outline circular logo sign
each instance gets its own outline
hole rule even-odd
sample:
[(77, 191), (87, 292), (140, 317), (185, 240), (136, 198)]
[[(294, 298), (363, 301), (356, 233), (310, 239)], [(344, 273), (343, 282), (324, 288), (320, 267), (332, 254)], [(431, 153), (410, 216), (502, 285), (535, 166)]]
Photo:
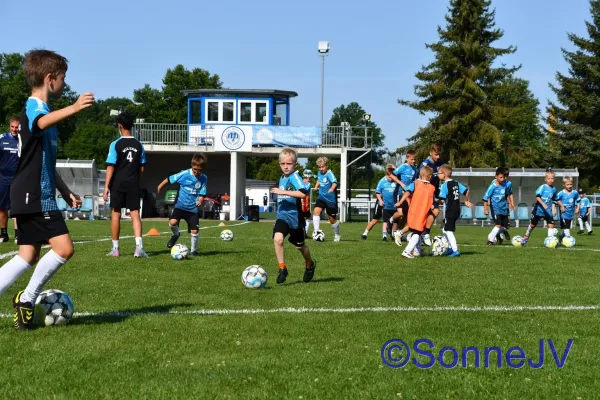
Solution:
[(245, 135), (242, 129), (236, 126), (232, 126), (225, 129), (222, 134), (222, 142), (224, 146), (228, 149), (233, 151), (238, 150), (242, 147), (245, 141)]

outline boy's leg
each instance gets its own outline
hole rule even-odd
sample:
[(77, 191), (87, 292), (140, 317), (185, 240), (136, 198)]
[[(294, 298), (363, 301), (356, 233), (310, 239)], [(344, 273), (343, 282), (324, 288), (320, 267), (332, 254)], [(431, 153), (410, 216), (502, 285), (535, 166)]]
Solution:
[(383, 241), (387, 241), (387, 232), (389, 223), (384, 217), (382, 225), (382, 239)]
[(533, 214), (529, 225), (523, 238), (522, 244), (524, 245), (527, 243), (532, 232), (535, 228), (541, 217), (534, 214)]
[(0, 268), (0, 296), (21, 276), (35, 264), (39, 255), (40, 245), (21, 245), (19, 248), (19, 253), (1, 267)]
[(458, 251), (458, 247), (456, 239), (454, 233), (456, 229), (456, 219), (452, 218), (453, 219), (446, 219), (444, 229), (444, 234), (450, 246), (450, 250), (453, 252), (448, 255), (455, 257), (461, 254)]
[(338, 242), (341, 240), (340, 231), (339, 221), (337, 221), (336, 217), (338, 212), (338, 208), (336, 203), (333, 207), (331, 207), (327, 208), (327, 212), (329, 221), (332, 227), (334, 234), (334, 242)]
[(135, 238), (136, 246), (136, 247), (141, 248), (143, 248), (142, 235), (142, 225), (141, 218), (139, 212), (139, 210), (131, 210), (130, 215), (132, 219), (132, 226)]
[(199, 230), (197, 229), (192, 229), (191, 232), (191, 255), (193, 256), (198, 255), (198, 251), (197, 251), (199, 239)]
[(553, 233), (555, 225), (554, 226), (554, 221), (547, 223), (548, 233), (547, 237), (553, 237), (554, 235)]
[(420, 241), (421, 237), (420, 233), (414, 232), (404, 251), (401, 255), (407, 258), (414, 258), (413, 254), (412, 256), (413, 251)]
[(0, 243), (7, 242), (9, 241), (8, 230), (8, 210), (4, 209), (0, 209)]
[(316, 205), (313, 211), (313, 233), (320, 230), (320, 220), (322, 209), (321, 207), (316, 207)]
[(193, 213), (189, 215), (186, 221), (190, 230), (191, 236), (191, 256), (195, 256), (199, 255), (197, 250), (198, 248), (199, 236), (199, 213)]
[(303, 256), (305, 261), (305, 270), (303, 278), (303, 281), (307, 283), (311, 281), (313, 277), (316, 266), (316, 262), (312, 260), (309, 248), (305, 244), (303, 233), (301, 229), (294, 229), (290, 231), (290, 235), (288, 241), (296, 247), (300, 252)]
[(430, 237), (430, 231), (439, 213), (439, 209), (437, 203), (434, 203), (434, 207), (430, 213), (427, 218), (426, 225), (426, 227), (423, 233), (423, 241), (427, 246), (431, 246), (432, 244)]
[(362, 239), (365, 240), (367, 239), (367, 236), (370, 231), (378, 222), (379, 220), (374, 218), (368, 223), (366, 228), (362, 235)]
[(578, 218), (579, 228), (578, 234), (584, 233), (584, 224), (583, 219), (580, 215)]
[(278, 284), (285, 282), (288, 274), (287, 268), (285, 262), (285, 254), (284, 250), (283, 243), (285, 237), (289, 231), (289, 227), (285, 221), (281, 220), (276, 220), (275, 224), (273, 228), (273, 234), (274, 248), (278, 264), (278, 271), (279, 271), (277, 279)]
[(183, 211), (178, 208), (174, 208), (171, 214), (169, 221), (169, 225), (170, 229), (173, 233), (167, 244), (167, 248), (172, 248), (176, 243), (180, 236), (179, 223), (183, 215)]

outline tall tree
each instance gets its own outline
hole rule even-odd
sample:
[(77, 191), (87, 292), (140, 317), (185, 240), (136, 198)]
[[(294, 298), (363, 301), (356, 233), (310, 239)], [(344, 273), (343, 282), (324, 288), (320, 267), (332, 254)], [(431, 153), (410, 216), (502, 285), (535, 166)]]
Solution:
[(569, 75), (556, 72), (557, 85), (549, 85), (557, 96), (558, 104), (550, 102), (548, 108), (549, 116), (548, 120), (551, 130), (548, 136), (553, 154), (554, 165), (565, 167), (577, 167), (581, 173), (580, 186), (590, 188), (600, 185), (600, 130), (600, 0), (590, 0), (591, 22), (586, 22), (586, 26), (589, 37), (581, 37), (569, 32), (568, 38), (576, 47), (575, 51), (562, 50), (564, 58), (569, 65)]
[[(541, 133), (537, 121), (538, 112), (532, 105), (536, 101), (528, 90), (526, 81), (513, 79), (513, 74), (521, 67), (492, 67), (499, 57), (516, 52), (516, 48), (512, 46), (506, 48), (494, 47), (494, 43), (503, 36), (503, 31), (495, 27), (495, 10), (490, 10), (491, 0), (450, 0), (449, 11), (445, 18), (447, 25), (443, 28), (438, 26), (439, 41), (425, 46), (434, 52), (435, 60), (415, 75), (422, 83), (415, 86), (415, 94), (421, 99), (416, 101), (399, 100), (400, 104), (411, 107), (422, 114), (433, 113), (429, 123), (409, 139), (409, 145), (397, 151), (403, 153), (409, 148), (414, 148), (422, 158), (426, 156), (432, 143), (439, 143), (445, 148), (443, 157), (457, 167), (485, 167), (503, 165), (510, 159), (517, 160), (525, 158), (523, 151), (512, 138), (519, 136), (526, 142), (540, 140)], [(524, 95), (527, 100), (524, 104), (511, 101)], [(522, 122), (516, 124), (512, 123), (513, 118)]]
[(0, 124), (6, 124), (11, 116), (22, 112), (25, 103), (30, 94), (30, 90), (27, 84), (23, 68), (24, 56), (18, 53), (0, 53)]

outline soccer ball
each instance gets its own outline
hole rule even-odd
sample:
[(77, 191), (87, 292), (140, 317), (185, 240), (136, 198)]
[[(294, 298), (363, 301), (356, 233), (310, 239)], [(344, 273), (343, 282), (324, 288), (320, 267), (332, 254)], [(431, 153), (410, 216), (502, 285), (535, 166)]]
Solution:
[(557, 238), (553, 236), (551, 237), (546, 237), (546, 239), (544, 241), (544, 246), (547, 248), (556, 248), (559, 242)]
[(37, 297), (34, 312), (34, 320), (38, 325), (45, 326), (59, 326), (66, 325), (72, 318), (74, 311), (74, 306), (72, 300), (65, 292), (55, 289), (53, 289), (44, 291)]
[(436, 236), (433, 240), (432, 245), (432, 254), (435, 256), (440, 256), (444, 254), (448, 249), (449, 248), (449, 244), (445, 237), (440, 236)]
[(570, 248), (575, 246), (576, 242), (575, 238), (571, 236), (565, 236), (562, 240), (562, 244), (566, 247)]
[(177, 244), (171, 248), (171, 254), (172, 258), (176, 260), (180, 260), (184, 259), (188, 257), (189, 250), (188, 250), (187, 246), (186, 246), (182, 244)]
[(511, 241), (513, 246), (518, 247), (522, 247), (522, 245), (523, 237), (519, 236), (514, 236)]
[(230, 230), (223, 230), (220, 235), (220, 238), (224, 241), (228, 242), (233, 240), (234, 236), (233, 232)]
[(313, 233), (313, 240), (319, 242), (324, 242), (325, 236), (324, 232), (321, 230), (315, 230)]
[(244, 285), (249, 288), (262, 288), (267, 284), (268, 276), (267, 272), (259, 265), (253, 265), (246, 268), (242, 273), (241, 280)]

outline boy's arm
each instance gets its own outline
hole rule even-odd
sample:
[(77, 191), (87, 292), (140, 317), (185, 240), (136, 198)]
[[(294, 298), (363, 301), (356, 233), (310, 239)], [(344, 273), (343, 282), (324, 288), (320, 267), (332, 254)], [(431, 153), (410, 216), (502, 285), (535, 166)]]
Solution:
[[(469, 201), (470, 197), (470, 191), (467, 189), (465, 193), (464, 192), (465, 198), (465, 207), (466, 205), (469, 209), (470, 208), (474, 205)], [(485, 206), (484, 207), (485, 209)]]
[(77, 113), (86, 108), (90, 107), (94, 101), (94, 95), (90, 92), (86, 92), (79, 97), (75, 103), (62, 109), (48, 113), (37, 119), (37, 128), (42, 131), (51, 127), (57, 124), (63, 120)]
[(333, 182), (331, 187), (328, 191), (329, 193), (333, 193), (336, 190), (338, 185), (337, 182)]
[(55, 182), (57, 190), (61, 193), (62, 196), (70, 207), (74, 208), (78, 208), (81, 206), (82, 202), (79, 196), (71, 192), (71, 191), (64, 182), (59, 174), (55, 170)]
[(161, 191), (163, 187), (169, 183), (169, 178), (166, 178), (158, 185), (157, 190), (157, 195)]
[(114, 166), (108, 165), (107, 164), (105, 183), (103, 197), (104, 201), (107, 201), (108, 199), (109, 185), (111, 181), (114, 171)]
[(509, 196), (509, 207), (511, 210), (515, 210), (514, 199), (514, 195), (511, 193)]
[(382, 197), (380, 193), (376, 193), (376, 197), (378, 200), (380, 206), (383, 206), (384, 204)]
[(306, 197), (307, 195), (304, 191), (298, 190), (292, 191), (284, 190), (277, 188), (271, 188), (270, 192), (276, 194), (281, 195), (285, 195), (296, 198), (302, 199)]
[(566, 209), (564, 205), (560, 199), (555, 200), (560, 207), (561, 212), (563, 213), (567, 210)]
[(392, 180), (402, 187), (403, 189), (404, 187), (404, 186), (400, 179), (394, 174), (391, 175)]
[(411, 192), (405, 191), (400, 201), (395, 204), (396, 207), (400, 207), (407, 199), (411, 194)]
[(548, 207), (544, 202), (540, 196), (536, 196), (536, 200), (546, 211), (548, 208)]

